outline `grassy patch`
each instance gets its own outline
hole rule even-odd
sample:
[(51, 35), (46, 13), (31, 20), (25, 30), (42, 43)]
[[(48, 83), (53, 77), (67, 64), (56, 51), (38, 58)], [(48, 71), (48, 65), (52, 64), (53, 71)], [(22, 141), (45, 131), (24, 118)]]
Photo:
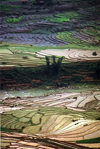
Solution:
[(80, 14), (74, 11), (72, 11), (70, 12), (61, 13), (54, 15), (57, 17), (63, 17), (71, 19), (74, 18), (80, 18), (82, 16)]
[(6, 49), (2, 49), (4, 48), (0, 49), (0, 54), (13, 54), (10, 50)]
[(44, 115), (37, 113), (32, 117), (32, 123), (37, 125), (41, 123), (41, 117)]
[(9, 23), (18, 23), (21, 19), (22, 21), (22, 17), (17, 17), (19, 18), (7, 18), (6, 22), (7, 21)]
[[(21, 44), (18, 44), (3, 42), (2, 43), (0, 46), (0, 49), (6, 49), (8, 46), (12, 51), (27, 52), (36, 52), (47, 49), (62, 49), (60, 50), (65, 49), (69, 49), (67, 48), (76, 49), (81, 49), (92, 50), (96, 49), (94, 50), (100, 50), (100, 47), (95, 45), (92, 45), (83, 41), (80, 41), (85, 43), (83, 44), (84, 43), (80, 44), (77, 44), (77, 42), (74, 42), (74, 39), (78, 40), (79, 43), (80, 40), (75, 38), (75, 37), (72, 38), (71, 36), (70, 39), (66, 38), (67, 39), (64, 39), (58, 35), (61, 33), (58, 33), (56, 37), (56, 38), (69, 42), (69, 44), (65, 45), (58, 46), (54, 47), (50, 46), (46, 47), (47, 46), (42, 47), (38, 46), (33, 46), (35, 45), (32, 46), (24, 44), (25, 45)], [(69, 34), (67, 35), (70, 36), (68, 35), (72, 33), (69, 32), (64, 32)]]
[(25, 128), (24, 128), (22, 132), (24, 133), (28, 133), (35, 134), (38, 132), (39, 132), (40, 128), (40, 126), (38, 125), (36, 126), (29, 126)]
[(100, 30), (100, 27), (95, 27), (95, 29), (93, 28), (84, 29), (83, 32), (84, 33), (85, 33), (92, 36), (93, 37), (97, 40), (100, 40), (100, 32), (99, 34)]
[(71, 19), (64, 17), (57, 18), (53, 17), (49, 17), (51, 18), (46, 18), (46, 20), (49, 20), (51, 22), (56, 22), (58, 23), (69, 22), (70, 20)]
[(23, 117), (18, 120), (21, 122), (29, 122), (30, 118)]
[(89, 117), (90, 115), (90, 118), (97, 119), (100, 117), (100, 114), (96, 111), (91, 111), (93, 112), (89, 111), (86, 113)]
[(51, 22), (55, 22), (60, 23), (67, 22), (71, 21), (69, 20), (73, 18), (77, 19), (75, 18), (79, 19), (81, 15), (76, 12), (72, 11), (73, 12), (69, 12), (57, 14), (56, 13), (55, 17), (47, 17), (46, 20), (49, 20)]
[(83, 140), (79, 140), (75, 142), (77, 143), (100, 143), (100, 137), (96, 138)]
[(36, 110), (34, 113), (34, 111), (26, 115), (27, 118), (30, 118), (36, 114)]
[(98, 50), (97, 49), (99, 50), (100, 49), (98, 45), (99, 44), (94, 44), (94, 45), (85, 41), (79, 39), (74, 37), (73, 34), (75, 32), (64, 31), (66, 32), (58, 32), (56, 38), (60, 39), (61, 40), (65, 41), (69, 43), (70, 44), (66, 45), (67, 48), (78, 49), (90, 49), (90, 50), (94, 49)]
[[(14, 65), (19, 67), (22, 66), (27, 67), (28, 65), (28, 68), (30, 64), (30, 67), (35, 67), (41, 65), (45, 65), (45, 59), (42, 59), (34, 57), (34, 54), (20, 53), (16, 53), (12, 55), (10, 55), (12, 54), (8, 55), (5, 53), (1, 53), (3, 54), (2, 58), (3, 57), (1, 60), (1, 64), (4, 63), (6, 65)], [(7, 52), (6, 50), (5, 52)], [(3, 52), (3, 49), (2, 50)]]
[(28, 114), (29, 112), (30, 111), (25, 111), (17, 110), (14, 114), (13, 112), (13, 116), (19, 118), (20, 118)]

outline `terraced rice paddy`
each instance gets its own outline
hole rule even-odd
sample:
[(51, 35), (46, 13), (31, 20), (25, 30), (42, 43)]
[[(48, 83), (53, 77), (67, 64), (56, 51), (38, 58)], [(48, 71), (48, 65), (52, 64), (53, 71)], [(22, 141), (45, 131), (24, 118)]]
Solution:
[[(86, 109), (86, 104), (88, 103), (92, 103), (90, 102), (95, 101), (97, 102), (95, 106), (94, 104), (95, 108), (99, 108), (99, 102), (100, 98), (99, 96), (100, 92), (98, 91), (99, 92), (95, 92), (93, 93), (89, 92), (85, 94), (86, 93), (67, 93), (55, 94), (51, 96), (52, 95), (48, 95), (46, 98), (45, 95), (42, 97), (41, 96), (36, 98), (37, 97), (30, 97), (30, 94), (28, 98), (27, 96), (29, 95), (27, 94), (24, 95), (24, 91), (22, 97), (16, 99), (16, 98), (18, 95), (13, 93), (13, 92), (9, 94), (9, 92), (6, 94), (9, 95), (2, 100), (3, 105), (4, 103), (7, 104), (11, 103), (13, 106), (16, 105), (18, 105), (16, 106), (20, 105), (22, 109), (23, 105), (26, 106), (30, 105), (32, 107), (40, 106), (44, 107), (47, 106), (48, 108), (53, 106), (54, 107), (63, 107), (63, 106), (68, 108), (72, 107), (70, 108), (76, 108), (76, 111), (78, 107), (80, 110), (81, 111), (80, 107), (81, 108)], [(50, 114), (53, 114), (54, 111), (50, 111)], [(8, 108), (8, 111), (11, 110), (11, 108)], [(3, 112), (3, 108), (1, 108), (2, 113)], [(12, 109), (14, 109), (16, 110), (17, 109), (13, 107)], [(31, 96), (35, 96), (35, 94), (34, 94)], [(49, 115), (45, 113), (45, 110), (44, 113), (47, 115)], [(18, 116), (21, 116), (21, 112), (20, 115)], [(6, 110), (6, 107), (5, 108)]]
[(26, 44), (38, 46), (55, 46), (53, 47), (61, 45), (68, 44), (68, 42), (65, 42), (56, 38), (56, 34), (47, 35), (43, 34), (45, 35), (41, 34), (35, 34), (19, 33), (13, 34), (9, 33), (11, 34), (7, 33), (9, 34), (3, 35), (1, 36), (1, 40), (3, 40), (5, 42), (7, 42), (21, 44)]
[[(63, 9), (67, 10), (68, 8), (72, 9), (74, 7), (78, 8), (77, 7), (78, 2), (76, 2), (76, 6), (72, 3), (73, 4), (68, 3), (65, 7), (65, 9), (62, 4), (61, 7), (57, 6), (57, 2), (54, 2), (52, 9), (50, 8), (46, 9), (44, 6), (40, 6), (39, 10), (37, 5), (34, 6), (30, 0), (28, 3), (29, 6), (22, 5), (20, 1), (16, 2), (17, 1), (11, 1), (13, 2), (4, 1), (6, 2), (1, 2), (1, 6), (4, 5), (15, 7), (13, 6), (17, 5), (18, 9), (16, 7), (16, 12), (14, 16), (8, 9), (8, 15), (2, 16), (1, 17), (2, 24), (0, 25), (1, 29), (0, 34), (0, 41), (12, 43), (23, 44), (36, 45), (34, 46), (47, 47), (66, 46), (66, 47), (70, 46), (74, 47), (76, 43), (78, 48), (79, 47), (85, 48), (90, 47), (93, 49), (93, 44), (91, 47), (91, 43), (96, 40), (98, 40), (97, 42), (99, 42), (99, 31), (98, 23), (99, 16), (96, 14), (100, 12), (99, 11), (98, 9), (94, 9), (94, 7), (90, 9), (90, 7), (85, 10), (86, 9), (79, 8), (75, 11), (71, 10), (67, 12), (65, 10), (62, 14)], [(23, 18), (22, 19), (15, 23), (7, 22), (7, 18), (8, 20), (10, 18), (15, 19), (19, 17)], [(86, 19), (91, 16), (91, 12), (95, 14), (91, 20)], [(94, 21), (95, 16), (97, 18), (97, 22)], [(98, 44), (97, 46), (95, 42), (95, 47), (98, 49)], [(60, 19), (64, 20), (65, 18), (65, 21), (60, 21)], [(27, 12), (25, 12), (25, 9), (27, 9)], [(96, 29), (94, 29), (94, 26), (96, 26)], [(19, 14), (21, 16), (16, 16)], [(14, 11), (12, 8), (12, 12)], [(44, 12), (42, 12), (43, 10), (44, 8)], [(38, 14), (37, 12), (36, 10), (38, 10)], [(66, 23), (66, 19), (68, 20)], [(34, 7), (31, 6), (33, 5)]]
[[(74, 148), (80, 149), (93, 148), (100, 148), (100, 124), (100, 89), (99, 85), (100, 79), (99, 80), (100, 72), (99, 64), (100, 56), (100, 16), (99, 1), (97, 0), (93, 1), (67, 0), (60, 1), (60, 0), (45, 1), (25, 0), (27, 1), (13, 0), (1, 0), (0, 3), (0, 68), (2, 76), (0, 82), (1, 86), (0, 95), (1, 137), (1, 148), (4, 149), (8, 148), (17, 149), (55, 149)], [(57, 74), (52, 74), (53, 71), (53, 64), (57, 64), (57, 59), (59, 64), (60, 57), (63, 57), (62, 64)], [(51, 74), (47, 73), (46, 60), (46, 56), (48, 57), (50, 65), (50, 72)], [(78, 143), (78, 141), (87, 141), (89, 144)], [(90, 144), (86, 139), (93, 140)]]
[[(73, 98), (75, 100), (76, 96), (77, 98), (76, 100), (79, 105), (80, 99), (79, 101), (80, 96), (80, 93), (63, 93), (65, 94), (59, 94), (56, 99), (55, 94), (53, 98), (53, 96), (43, 97), (37, 100), (36, 98), (32, 98), (31, 101), (33, 103), (39, 103), (35, 105), (43, 105), (43, 107), (37, 108), (30, 106), (30, 108), (25, 108), (25, 104), (23, 108), (19, 110), (13, 110), (13, 107), (11, 111), (3, 112), (1, 115), (1, 126), (2, 130), (6, 130), (7, 129), (11, 131), (20, 131), (24, 133), (26, 133), (22, 135), (28, 134), (33, 137), (35, 137), (32, 135), (36, 135), (36, 137), (42, 137), (42, 138), (46, 137), (50, 139), (62, 141), (72, 141), (88, 139), (95, 137), (93, 136), (100, 137), (98, 132), (100, 131), (100, 124), (99, 120), (95, 120), (99, 118), (99, 112), (95, 112), (93, 115), (92, 113), (84, 110), (84, 112), (80, 111), (80, 113), (76, 111), (70, 110), (68, 110), (65, 106), (61, 108), (61, 105), (59, 101), (63, 102), (64, 100), (66, 104), (66, 101), (69, 99), (72, 103), (71, 107), (73, 107), (73, 103), (71, 99)], [(30, 146), (37, 146), (39, 145), (28, 141), (21, 142), (21, 141), (17, 143), (18, 138), (17, 139), (17, 140), (12, 140), (7, 142), (5, 138), (5, 141), (2, 140), (2, 146), (10, 145), (10, 147), (14, 145), (14, 147), (19, 145), (18, 143)], [(58, 100), (58, 104), (60, 105), (60, 108), (47, 106), (46, 108), (44, 105), (44, 101), (48, 103), (52, 97), (52, 102), (53, 104), (53, 99), (54, 97), (54, 102)], [(95, 96), (100, 94), (100, 92), (95, 92), (90, 96)], [(89, 93), (82, 93), (82, 95), (89, 97)], [(2, 103), (7, 103), (7, 99), (6, 101)], [(26, 99), (28, 103), (29, 101), (30, 100)], [(84, 106), (84, 104), (82, 108), (86, 108)], [(98, 98), (98, 102), (99, 104), (99, 100)], [(87, 99), (87, 103), (89, 102)], [(11, 142), (11, 144), (8, 143)], [(17, 142), (15, 143), (12, 142)]]
[(60, 50), (58, 49), (59, 50), (53, 49), (46, 49), (48, 50), (43, 50), (39, 52), (38, 53), (37, 51), (38, 55), (39, 58), (39, 54), (43, 56), (48, 55), (63, 56), (68, 60), (73, 60), (71, 61), (76, 60), (93, 60), (98, 59), (99, 61), (100, 57), (100, 51), (96, 51), (97, 53), (97, 54), (95, 57), (92, 53), (94, 52), (87, 50), (89, 51), (85, 50), (71, 49)]
[[(14, 130), (19, 131), (21, 130), (24, 133), (35, 134), (33, 135), (43, 136), (55, 139), (62, 141), (73, 141), (93, 138), (94, 134), (95, 135), (99, 137), (99, 132), (97, 135), (97, 133), (100, 129), (100, 124), (99, 120), (95, 120), (99, 118), (99, 112), (94, 112), (93, 116), (90, 112), (84, 110), (87, 110), (85, 106), (88, 103), (90, 103), (90, 97), (93, 98), (93, 101), (98, 100), (97, 104), (95, 107), (96, 109), (99, 108), (99, 96), (100, 92), (98, 91), (99, 92), (94, 92), (92, 95), (90, 91), (87, 95), (86, 93), (75, 93), (66, 93), (49, 96), (45, 97), (33, 98), (27, 98), (21, 101), (20, 110), (14, 109), (12, 108), (10, 112), (5, 106), (2, 108), (1, 121), (1, 125), (2, 129), (6, 128), (11, 130), (14, 131)], [(18, 107), (20, 103), (20, 99), (18, 102), (18, 98), (16, 101), (11, 99), (7, 100), (5, 100), (1, 103), (11, 103), (16, 105), (16, 103)], [(67, 108), (71, 107), (74, 110), (67, 109)], [(30, 104), (30, 109), (26, 106)], [(36, 109), (36, 107), (42, 106), (42, 107)], [(79, 109), (80, 113), (76, 111)], [(2, 112), (6, 110), (8, 111), (6, 112)], [(98, 98), (95, 99), (94, 96)], [(52, 102), (51, 100), (52, 97)], [(81, 105), (81, 110), (80, 108)]]
[[(21, 104), (20, 106), (21, 110), (17, 110), (12, 108), (10, 110), (12, 111), (2, 113), (1, 118), (2, 116), (2, 121), (1, 125), (4, 130), (4, 127), (13, 131), (14, 130), (18, 131), (22, 129), (24, 133), (31, 133), (35, 135), (36, 134), (39, 136), (43, 136), (51, 138), (58, 140), (67, 141), (75, 141), (76, 139), (91, 138), (96, 134), (96, 136), (100, 134), (96, 132), (98, 132), (100, 128), (100, 122), (97, 120), (93, 120), (99, 117), (99, 112), (97, 112), (92, 115), (91, 116), (91, 112), (85, 112), (85, 105), (83, 104), (82, 103), (87, 100), (88, 101), (84, 103), (88, 103), (90, 102), (88, 99), (90, 96), (93, 98), (95, 95), (94, 101), (98, 100), (97, 106), (99, 106), (99, 96), (100, 92), (95, 92), (91, 95), (91, 93), (92, 92), (86, 93), (82, 93), (82, 96), (81, 93), (66, 93), (54, 95), (46, 97), (32, 98), (27, 98), (20, 101), (20, 99), (14, 100), (10, 99), (2, 101), (4, 102), (2, 103), (11, 103), (16, 105), (17, 103), (17, 108), (21, 102), (22, 106)], [(65, 108), (65, 106), (65, 104), (67, 108), (71, 107), (75, 109), (76, 108), (76, 112)], [(36, 109), (35, 107), (37, 106), (41, 106), (42, 104), (43, 108)], [(5, 106), (1, 109), (3, 110), (2, 112), (6, 110), (7, 109)], [(28, 109), (27, 105), (30, 105), (30, 109)], [(80, 111), (80, 114), (77, 110), (79, 107)], [(82, 104), (81, 109), (78, 105)], [(82, 108), (83, 109), (84, 109), (84, 114), (81, 110)], [(76, 101), (76, 106), (72, 103), (75, 103)], [(44, 108), (46, 104), (47, 108)], [(60, 107), (60, 108), (56, 108), (57, 106)], [(64, 108), (61, 108), (61, 106), (63, 107), (64, 105)], [(23, 107), (27, 106), (26, 107), (26, 108)], [(70, 101), (70, 106), (69, 104)], [(94, 128), (95, 125), (95, 130)], [(89, 136), (88, 134), (89, 131)]]
[[(7, 146), (9, 146), (9, 148), (17, 148), (21, 149), (30, 148), (30, 149), (35, 148), (39, 148), (43, 149), (41, 148), (48, 149), (54, 149), (57, 147), (53, 145), (51, 145), (49, 144), (49, 147), (48, 144), (48, 143), (42, 143), (44, 142), (34, 140), (34, 137), (36, 136), (29, 135), (28, 138), (26, 134), (16, 133), (11, 133), (13, 134), (7, 133), (9, 134), (5, 133), (0, 134), (2, 135), (1, 144), (3, 149), (4, 148)], [(23, 137), (24, 138), (27, 138), (25, 139), (24, 140), (23, 142)]]

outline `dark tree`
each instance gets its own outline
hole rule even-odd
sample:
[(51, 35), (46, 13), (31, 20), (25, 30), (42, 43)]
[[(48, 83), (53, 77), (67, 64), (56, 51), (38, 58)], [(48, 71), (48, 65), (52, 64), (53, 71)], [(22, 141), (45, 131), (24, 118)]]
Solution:
[(100, 77), (100, 62), (99, 60), (96, 66), (96, 73), (97, 77)]
[(47, 70), (48, 75), (49, 74), (50, 64), (49, 58), (50, 57), (46, 56), (46, 60)]
[(98, 54), (95, 52), (93, 52), (92, 55), (95, 56)]
[(53, 72), (54, 74), (58, 74), (62, 61), (63, 57), (59, 58), (57, 63), (56, 61), (55, 63), (55, 56), (51, 56), (53, 57), (53, 65), (52, 63), (53, 68)]
[(56, 62), (56, 58), (53, 54), (52, 59), (53, 57), (53, 63), (50, 65), (49, 57), (47, 55), (46, 58), (47, 72), (47, 74), (51, 75), (55, 75), (58, 74), (60, 69), (63, 57), (57, 59), (59, 60)]

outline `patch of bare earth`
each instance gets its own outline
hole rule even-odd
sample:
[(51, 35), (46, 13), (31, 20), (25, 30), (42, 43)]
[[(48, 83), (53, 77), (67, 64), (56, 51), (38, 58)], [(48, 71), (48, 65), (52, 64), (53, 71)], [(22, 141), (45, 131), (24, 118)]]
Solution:
[(79, 61), (80, 60), (99, 60), (100, 58), (100, 51), (96, 50), (94, 50), (97, 54), (95, 57), (93, 54), (93, 49), (92, 51), (88, 50), (84, 50), (74, 49), (66, 49), (62, 50), (58, 49), (54, 50), (56, 49), (45, 49), (47, 50), (43, 50), (39, 52), (38, 53), (38, 57), (39, 55), (39, 54), (44, 56), (47, 55), (63, 56), (66, 58), (68, 59), (66, 60), (70, 60), (74, 61), (75, 59)]

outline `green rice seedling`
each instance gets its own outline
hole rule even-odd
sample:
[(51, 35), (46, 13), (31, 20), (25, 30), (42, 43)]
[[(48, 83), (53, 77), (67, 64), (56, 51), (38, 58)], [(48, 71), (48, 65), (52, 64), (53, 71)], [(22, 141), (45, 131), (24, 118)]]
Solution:
[(29, 126), (32, 124), (24, 123), (19, 122), (19, 124), (18, 122), (15, 126), (15, 129), (19, 129), (19, 130)]
[(43, 115), (44, 114), (36, 113), (31, 119), (32, 123), (37, 125), (41, 123), (41, 119)]
[(1, 126), (2, 126), (6, 123), (12, 120), (13, 118), (13, 116), (11, 115), (7, 115), (5, 116), (4, 114), (5, 118), (6, 119), (1, 119)]
[(29, 122), (30, 118), (22, 117), (18, 120), (21, 122)]
[[(10, 125), (10, 122), (12, 122), (11, 125), (12, 123), (15, 123), (16, 120), (12, 118), (12, 119), (10, 119), (2, 123), (1, 123), (1, 125), (4, 129), (8, 123)], [(12, 121), (13, 121), (13, 122)]]
[(40, 125), (42, 126), (49, 120), (50, 116), (48, 116), (44, 115), (41, 119), (41, 124)]
[(9, 23), (16, 23), (22, 20), (22, 17), (21, 16), (17, 18), (7, 18), (6, 22), (7, 21)]
[(13, 129), (11, 130), (16, 129), (16, 125), (19, 125), (21, 123), (17, 121), (15, 121), (15, 122), (11, 124), (10, 129)]
[(33, 117), (36, 113), (37, 112), (32, 112), (28, 114), (24, 117), (30, 118)]
[(4, 128), (8, 128), (8, 130), (11, 126), (13, 122), (14, 124), (15, 120), (16, 119), (11, 119), (13, 120), (10, 120), (3, 125)]
[(46, 20), (49, 20), (51, 22), (55, 22), (59, 23), (68, 22), (71, 20), (69, 19), (80, 19), (81, 15), (78, 13), (74, 11), (69, 12), (63, 13), (62, 13), (54, 15), (56, 16), (54, 17), (47, 17)]
[(2, 48), (0, 50), (0, 54), (5, 54), (3, 53), (8, 54), (13, 54), (10, 50)]
[(23, 111), (20, 110), (16, 111), (16, 113), (11, 114), (16, 117), (20, 118), (28, 114), (30, 112), (28, 111)]
[(43, 125), (49, 120), (50, 116), (43, 116), (41, 119), (41, 123), (35, 126), (30, 126), (26, 127), (21, 131), (24, 133), (36, 134), (37, 133), (40, 131), (41, 131)]
[(57, 17), (66, 17), (72, 19), (73, 18), (77, 19), (76, 18), (78, 19), (82, 16), (80, 14), (74, 11), (70, 11), (72, 12), (67, 12), (54, 15)]
[(38, 131), (39, 133), (40, 127), (41, 126), (36, 125), (38, 126), (31, 126), (25, 127), (22, 131), (23, 133), (36, 134)]
[(51, 22), (63, 23), (64, 22), (69, 22), (71, 20), (68, 18), (62, 17), (58, 18), (53, 17), (49, 18), (46, 18), (46, 20), (49, 20)]

